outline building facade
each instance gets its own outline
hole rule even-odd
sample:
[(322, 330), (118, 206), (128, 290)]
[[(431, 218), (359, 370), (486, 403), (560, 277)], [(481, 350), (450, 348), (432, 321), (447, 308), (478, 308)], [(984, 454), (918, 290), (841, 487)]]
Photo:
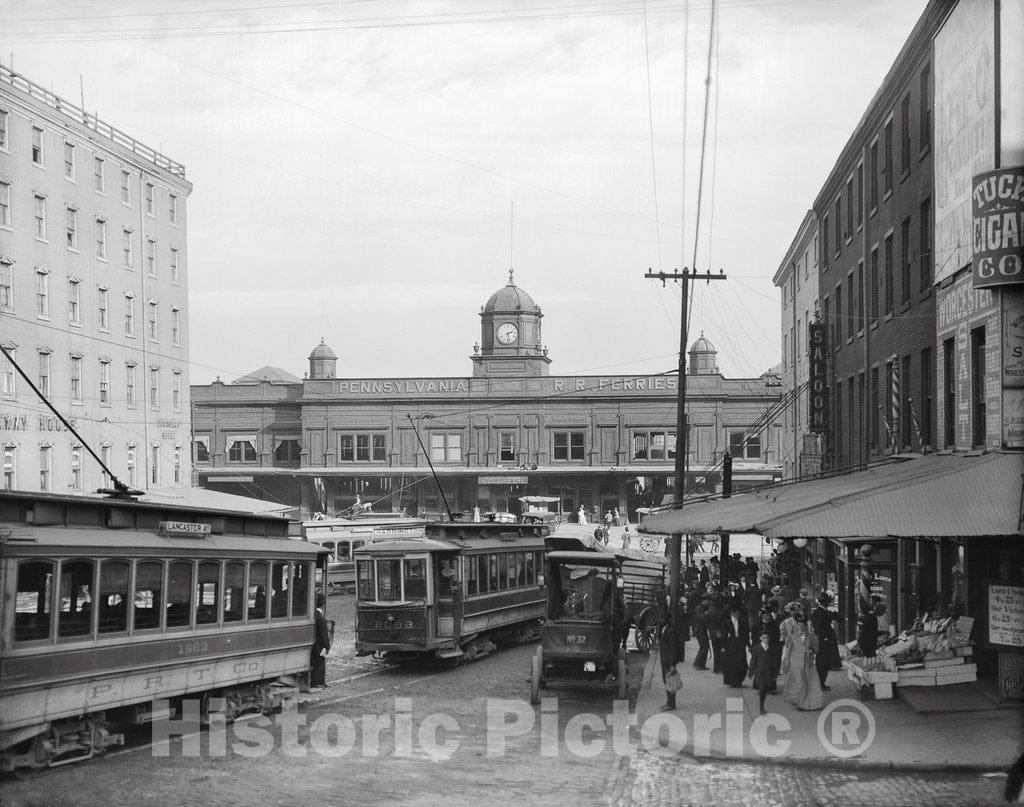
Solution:
[(810, 408), (808, 339), (811, 325), (820, 319), (818, 307), (818, 235), (817, 220), (813, 211), (808, 211), (793, 241), (773, 279), (773, 284), (781, 290), (781, 330), (782, 362), (780, 375), (787, 395), (781, 418), (780, 459), (783, 465), (783, 479), (792, 480), (821, 472), (821, 437), (811, 430)]
[[(548, 371), (551, 360), (540, 338), (540, 307), (511, 279), (482, 306), (479, 339), (471, 357), (473, 376), (439, 378), (352, 378), (338, 372), (339, 357), (323, 342), (310, 353), (308, 377), (290, 384), (282, 371), (266, 368), (228, 385), (218, 382), (192, 389), (195, 465), (201, 484), (229, 492), (276, 499), (301, 508), (304, 515), (340, 512), (357, 503), (373, 503), (376, 509), (436, 517), (450, 511), (521, 512), (520, 496), (551, 496), (551, 509), (577, 518), (581, 507), (587, 519), (614, 509), (635, 519), (637, 507), (659, 504), (671, 490), (675, 462), (678, 379), (674, 374), (630, 376), (551, 376)], [(718, 371), (714, 346), (701, 335), (690, 350), (688, 383), (688, 494), (720, 491), (723, 451), (733, 454), (734, 487), (740, 489), (780, 477), (777, 406), (782, 383), (770, 373), (756, 379), (725, 379)], [(432, 477), (431, 464), (441, 483), (440, 492)]]
[[(140, 490), (190, 484), (187, 284), (188, 280), (186, 202), (193, 186), (186, 180), (184, 167), (7, 68), (0, 65), (0, 342), (34, 383), (121, 481)], [(111, 483), (97, 462), (49, 410), (12, 364), (0, 353), (0, 441), (4, 487), (59, 492), (92, 492)]]

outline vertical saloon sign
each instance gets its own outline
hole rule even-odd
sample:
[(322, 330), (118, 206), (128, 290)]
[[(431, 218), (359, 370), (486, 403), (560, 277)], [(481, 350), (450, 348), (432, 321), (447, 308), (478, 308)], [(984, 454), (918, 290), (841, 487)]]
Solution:
[(810, 431), (820, 433), (826, 430), (828, 403), (828, 392), (826, 366), (827, 345), (826, 340), (826, 325), (820, 321), (808, 324), (809, 354), (809, 393)]
[(1022, 241), (1024, 226), (1024, 165), (979, 174), (974, 177), (972, 199), (973, 223), (973, 288), (979, 288), (1024, 283), (1024, 247)]

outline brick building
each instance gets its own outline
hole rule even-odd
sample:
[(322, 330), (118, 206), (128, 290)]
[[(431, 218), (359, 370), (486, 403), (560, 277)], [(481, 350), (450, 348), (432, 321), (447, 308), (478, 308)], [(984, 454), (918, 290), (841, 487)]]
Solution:
[[(192, 189), (183, 166), (7, 68), (0, 65), (0, 339), (15, 361), (122, 481), (143, 490), (190, 483), (186, 200)], [(61, 492), (90, 492), (110, 483), (79, 441), (53, 415), (4, 356), (0, 355), (0, 441), (4, 487)]]

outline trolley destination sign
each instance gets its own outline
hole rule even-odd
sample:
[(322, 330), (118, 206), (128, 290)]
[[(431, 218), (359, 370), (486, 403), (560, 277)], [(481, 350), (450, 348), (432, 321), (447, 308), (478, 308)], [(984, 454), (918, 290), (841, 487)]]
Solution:
[(211, 524), (174, 521), (163, 521), (159, 523), (159, 533), (164, 535), (178, 537), (204, 537), (211, 534)]

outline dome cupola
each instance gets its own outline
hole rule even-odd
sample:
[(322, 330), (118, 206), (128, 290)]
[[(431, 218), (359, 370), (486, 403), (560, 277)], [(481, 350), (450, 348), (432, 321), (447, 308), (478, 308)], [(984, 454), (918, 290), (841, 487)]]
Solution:
[(322, 337), (321, 343), (314, 348), (309, 356), (309, 379), (331, 379), (336, 377), (336, 367), (337, 357), (335, 353), (325, 342)]
[(689, 351), (688, 373), (692, 375), (702, 375), (715, 374), (719, 372), (716, 359), (717, 351), (712, 344), (704, 335), (702, 330), (700, 337), (694, 342)]
[(472, 357), (474, 376), (494, 376), (517, 377), (547, 375), (550, 361), (541, 340), (541, 309), (527, 292), (515, 284), (513, 270), (509, 269), (508, 283), (491, 295), (481, 310), (481, 337)]

